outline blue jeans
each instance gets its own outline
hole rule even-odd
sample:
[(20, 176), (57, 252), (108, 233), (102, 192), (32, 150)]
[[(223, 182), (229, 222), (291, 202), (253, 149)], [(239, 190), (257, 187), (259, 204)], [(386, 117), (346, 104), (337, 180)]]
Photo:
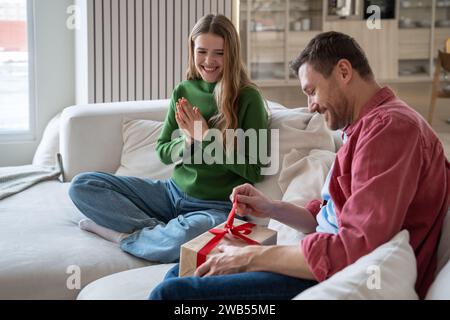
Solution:
[(312, 280), (306, 280), (269, 272), (248, 272), (235, 274), (201, 277), (178, 277), (179, 265), (175, 265), (166, 275), (164, 281), (155, 288), (150, 294), (149, 299), (152, 300), (286, 300), (291, 299), (303, 291), (317, 284), (317, 282)]
[(172, 180), (156, 180), (117, 176), (106, 173), (95, 172), (81, 174), (75, 177), (69, 189), (69, 195), (76, 206), (84, 215), (100, 225), (119, 232), (132, 234), (120, 242), (121, 249), (135, 256), (148, 260), (166, 263), (178, 261), (181, 245), (221, 223), (225, 221), (232, 206), (231, 202), (221, 201), (209, 201), (197, 199), (189, 196), (178, 188)]

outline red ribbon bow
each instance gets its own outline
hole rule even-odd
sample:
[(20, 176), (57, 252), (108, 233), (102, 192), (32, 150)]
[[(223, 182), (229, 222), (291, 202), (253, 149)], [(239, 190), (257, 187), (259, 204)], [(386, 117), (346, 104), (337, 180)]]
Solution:
[(208, 231), (215, 235), (203, 248), (198, 251), (197, 256), (197, 267), (204, 263), (208, 254), (212, 251), (223, 238), (227, 233), (235, 237), (237, 237), (243, 240), (249, 244), (254, 244), (259, 245), (259, 243), (245, 236), (252, 232), (251, 228), (256, 225), (248, 222), (238, 226), (233, 226), (235, 216), (235, 212), (237, 207), (237, 200), (235, 199), (233, 206), (230, 212), (226, 223), (223, 229), (217, 229), (215, 228)]

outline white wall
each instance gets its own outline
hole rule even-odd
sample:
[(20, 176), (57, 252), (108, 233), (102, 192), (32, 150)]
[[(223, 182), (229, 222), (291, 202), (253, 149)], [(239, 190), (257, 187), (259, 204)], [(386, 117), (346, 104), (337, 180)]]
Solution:
[(34, 141), (6, 143), (0, 143), (0, 167), (31, 164), (33, 156), (46, 125), (53, 116), (66, 107), (75, 104), (75, 52), (74, 45), (75, 31), (67, 29), (66, 22), (68, 16), (66, 9), (73, 4), (73, 0), (35, 0), (35, 36), (36, 86), (36, 137)]

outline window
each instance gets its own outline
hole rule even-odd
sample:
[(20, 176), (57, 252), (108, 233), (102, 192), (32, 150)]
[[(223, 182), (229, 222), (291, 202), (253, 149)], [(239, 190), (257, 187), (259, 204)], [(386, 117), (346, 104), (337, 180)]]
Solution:
[(4, 138), (6, 135), (13, 136), (24, 136), (32, 134), (34, 127), (32, 101), (33, 94), (32, 90), (33, 88), (30, 81), (33, 77), (32, 70), (32, 59), (30, 59), (32, 51), (31, 44), (28, 38), (30, 30), (32, 15), (31, 16), (32, 0), (0, 0), (0, 138)]

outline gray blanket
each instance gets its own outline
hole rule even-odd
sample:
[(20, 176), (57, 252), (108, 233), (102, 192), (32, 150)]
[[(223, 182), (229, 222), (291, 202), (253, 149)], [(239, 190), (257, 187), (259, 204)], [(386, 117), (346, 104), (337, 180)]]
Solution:
[(4, 167), (0, 168), (0, 200), (24, 190), (38, 183), (43, 181), (57, 179), (61, 175), (62, 171), (60, 165), (58, 164), (54, 167), (44, 167), (32, 165), (9, 167)]

